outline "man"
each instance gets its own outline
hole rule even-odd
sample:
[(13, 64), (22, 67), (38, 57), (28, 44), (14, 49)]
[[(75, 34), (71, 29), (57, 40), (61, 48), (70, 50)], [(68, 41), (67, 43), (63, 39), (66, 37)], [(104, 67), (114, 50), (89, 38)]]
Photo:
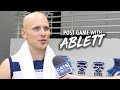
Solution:
[(1, 63), (0, 68), (0, 78), (3, 79), (54, 79), (58, 78), (56, 71), (55, 72), (54, 67), (52, 64), (52, 58), (55, 56), (53, 51), (52, 50), (48, 45), (50, 36), (50, 29), (49, 24), (47, 18), (43, 13), (39, 12), (33, 12), (24, 17), (23, 22), (23, 30), (21, 30), (21, 33), (25, 41), (23, 45), (19, 51), (14, 55), (8, 58), (7, 58)]

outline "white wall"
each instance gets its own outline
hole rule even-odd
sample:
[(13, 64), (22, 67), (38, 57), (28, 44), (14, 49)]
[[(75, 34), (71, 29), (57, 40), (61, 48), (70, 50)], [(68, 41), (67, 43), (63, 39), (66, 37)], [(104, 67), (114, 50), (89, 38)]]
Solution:
[[(78, 74), (78, 70), (76, 66), (77, 62), (78, 61), (82, 61), (80, 60), (87, 61), (88, 63), (88, 68), (86, 70), (86, 75), (90, 75), (92, 76), (94, 75), (93, 64), (94, 61), (99, 61), (100, 63), (100, 61), (105, 63), (105, 69), (103, 71), (103, 76), (104, 76), (108, 73), (105, 71), (109, 69), (114, 66), (113, 58), (120, 58), (120, 39), (119, 39), (113, 38), (115, 39), (104, 39), (102, 46), (100, 47), (95, 46), (94, 48), (90, 47), (86, 48), (75, 49), (69, 50), (64, 50), (66, 49), (59, 50), (59, 45), (62, 39), (51, 39), (50, 41), (50, 45), (51, 47), (54, 51), (56, 55), (66, 55), (70, 58), (74, 69), (75, 69), (74, 72), (76, 74)], [(23, 39), (11, 39), (10, 54), (12, 55), (17, 52), (24, 41)]]

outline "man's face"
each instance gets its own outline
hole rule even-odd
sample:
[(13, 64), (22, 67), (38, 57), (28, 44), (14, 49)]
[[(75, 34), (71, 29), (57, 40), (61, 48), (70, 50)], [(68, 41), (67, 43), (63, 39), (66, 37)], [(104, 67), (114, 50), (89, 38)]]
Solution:
[(29, 45), (31, 46), (29, 47), (36, 49), (45, 50), (49, 42), (50, 34), (49, 24), (47, 18), (44, 16), (40, 16), (38, 15), (34, 17), (29, 20), (28, 20), (26, 25), (27, 25), (25, 29), (27, 30), (24, 30), (22, 36), (23, 34), (23, 37), (27, 40)]

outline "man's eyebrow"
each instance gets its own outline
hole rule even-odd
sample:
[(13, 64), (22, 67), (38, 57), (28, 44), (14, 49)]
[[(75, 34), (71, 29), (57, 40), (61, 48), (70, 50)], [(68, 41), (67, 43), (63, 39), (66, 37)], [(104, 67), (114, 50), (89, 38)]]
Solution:
[[(33, 25), (32, 29), (39, 28), (41, 28), (41, 26), (36, 26), (38, 25), (34, 26)], [(51, 27), (47, 26), (42, 27), (44, 28), (51, 29), (49, 28)]]
[(37, 26), (32, 26), (32, 29), (39, 28), (41, 28), (41, 26), (39, 26), (35, 25)]
[(46, 28), (50, 29), (50, 27), (48, 26), (44, 26), (44, 28)]

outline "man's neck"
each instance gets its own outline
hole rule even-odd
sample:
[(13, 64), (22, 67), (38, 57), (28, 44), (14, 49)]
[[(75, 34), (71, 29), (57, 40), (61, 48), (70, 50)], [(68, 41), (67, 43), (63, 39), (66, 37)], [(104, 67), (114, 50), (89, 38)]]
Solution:
[(43, 60), (45, 55), (45, 50), (37, 50), (39, 49), (35, 50), (31, 49), (31, 56), (32, 54), (33, 61), (38, 60)]

